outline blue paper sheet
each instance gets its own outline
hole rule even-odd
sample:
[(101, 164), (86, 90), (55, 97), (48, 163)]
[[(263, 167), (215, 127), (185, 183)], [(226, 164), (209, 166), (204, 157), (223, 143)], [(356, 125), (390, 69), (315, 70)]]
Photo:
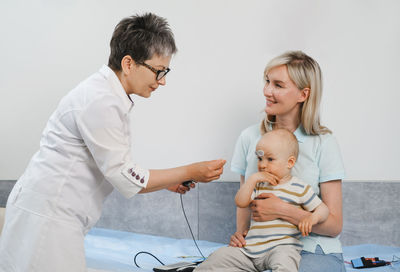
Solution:
[[(120, 231), (97, 228), (93, 228), (87, 235), (85, 239), (85, 243), (87, 266), (91, 268), (113, 271), (123, 272), (130, 271), (152, 271), (152, 268), (161, 265), (158, 261), (149, 255), (145, 254), (141, 254), (137, 257), (136, 262), (141, 268), (137, 268), (134, 264), (134, 257), (138, 252), (145, 251), (150, 252), (164, 263), (168, 264), (186, 261), (192, 261), (201, 259), (201, 256), (194, 244), (193, 240), (183, 239), (178, 239)], [(225, 245), (206, 241), (196, 241), (204, 255), (207, 256), (220, 247)]]
[[(146, 254), (141, 254), (137, 257), (136, 261), (140, 268), (137, 268), (134, 263), (134, 257), (138, 252), (145, 251), (150, 252), (166, 264), (170, 264), (185, 261), (192, 261), (200, 259), (201, 256), (191, 239), (179, 239), (112, 230), (108, 229), (94, 228), (88, 234), (85, 239), (85, 243), (87, 266), (91, 268), (108, 271), (122, 272), (135, 271), (152, 271), (152, 268), (161, 265), (158, 261), (152, 257)], [(343, 248), (343, 253), (345, 261), (361, 257), (378, 257), (383, 260), (387, 261), (391, 261), (394, 256), (400, 257), (400, 247), (392, 247), (380, 245), (364, 244), (365, 245), (348, 246)], [(350, 264), (345, 264), (347, 271), (386, 272), (400, 271), (400, 261), (394, 267), (388, 266), (376, 268), (360, 269), (353, 269)], [(224, 244), (210, 242), (201, 240), (197, 242), (204, 256), (207, 256), (220, 247), (225, 246)]]

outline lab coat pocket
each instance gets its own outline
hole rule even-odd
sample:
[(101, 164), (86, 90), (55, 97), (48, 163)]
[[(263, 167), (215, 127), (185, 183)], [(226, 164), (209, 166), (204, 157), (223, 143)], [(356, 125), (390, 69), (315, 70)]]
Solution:
[(54, 201), (53, 197), (36, 192), (29, 188), (27, 188), (20, 186), (13, 197), (12, 204), (17, 207), (36, 214), (36, 215), (48, 217), (53, 217), (55, 213), (54, 212)]

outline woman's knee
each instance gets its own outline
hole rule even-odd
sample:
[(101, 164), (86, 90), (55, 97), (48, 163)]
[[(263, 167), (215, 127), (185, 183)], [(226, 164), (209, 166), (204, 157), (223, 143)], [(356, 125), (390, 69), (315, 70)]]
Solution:
[(327, 272), (346, 272), (343, 261), (334, 255), (332, 254), (319, 254), (307, 253), (301, 255), (301, 259), (300, 263), (299, 272), (318, 272), (322, 271)]

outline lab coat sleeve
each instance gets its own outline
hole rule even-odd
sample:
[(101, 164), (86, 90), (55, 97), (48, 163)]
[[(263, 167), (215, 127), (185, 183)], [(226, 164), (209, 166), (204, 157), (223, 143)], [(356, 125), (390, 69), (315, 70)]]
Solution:
[(123, 110), (123, 106), (119, 98), (112, 95), (103, 95), (90, 102), (81, 112), (77, 113), (77, 126), (84, 142), (90, 151), (98, 167), (103, 174), (106, 180), (112, 184), (119, 192), (127, 198), (131, 197), (147, 186), (149, 175), (149, 171), (133, 163), (131, 158), (130, 149), (129, 123), (126, 114)]

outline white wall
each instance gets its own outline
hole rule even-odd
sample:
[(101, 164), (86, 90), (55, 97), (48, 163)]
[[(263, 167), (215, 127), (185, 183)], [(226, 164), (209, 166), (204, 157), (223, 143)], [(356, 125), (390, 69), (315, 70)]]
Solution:
[[(38, 147), (41, 132), (61, 97), (82, 80), (99, 69), (102, 64), (107, 62), (109, 51), (108, 45), (113, 29), (120, 19), (133, 14), (150, 11), (167, 18), (174, 32), (179, 51), (171, 63), (172, 70), (167, 79), (167, 86), (159, 88), (148, 101), (137, 97), (133, 115), (134, 156), (136, 161), (149, 168), (164, 168), (201, 160), (224, 158), (230, 162), (235, 141), (242, 129), (261, 120), (264, 102), (262, 72), (269, 59), (287, 50), (301, 49), (312, 56), (320, 63), (324, 73), (325, 85), (322, 112), (323, 123), (333, 130), (341, 146), (349, 180), (400, 180), (398, 171), (400, 148), (399, 108), (400, 48), (400, 0), (317, 1), (288, 0), (284, 1), (222, 1), (208, 0), (198, 1), (68, 0), (53, 1), (49, 0), (34, 1), (1, 0), (0, 8), (0, 179), (17, 179)], [(221, 180), (238, 180), (237, 176), (227, 168)]]

